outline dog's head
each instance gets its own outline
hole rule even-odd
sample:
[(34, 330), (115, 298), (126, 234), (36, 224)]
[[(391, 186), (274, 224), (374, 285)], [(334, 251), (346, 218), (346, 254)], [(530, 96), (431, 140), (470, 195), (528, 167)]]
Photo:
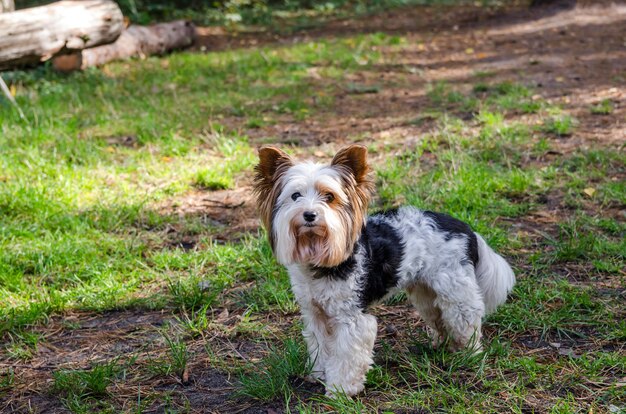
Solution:
[(374, 186), (367, 160), (367, 150), (365, 146), (353, 145), (339, 151), (329, 165), (307, 162), (296, 162), (287, 154), (276, 147), (266, 146), (259, 149), (259, 163), (256, 167), (254, 188), (262, 221), (268, 233), (270, 243), (278, 261), (285, 265), (297, 263), (331, 268), (341, 263), (349, 257), (365, 223), (368, 205)]

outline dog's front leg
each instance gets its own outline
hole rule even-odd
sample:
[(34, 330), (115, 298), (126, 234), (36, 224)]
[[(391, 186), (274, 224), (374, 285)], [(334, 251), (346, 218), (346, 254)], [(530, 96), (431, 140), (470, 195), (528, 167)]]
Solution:
[(302, 307), (302, 318), (304, 327), (303, 334), (307, 347), (309, 359), (309, 363), (312, 369), (309, 380), (314, 381), (325, 381), (325, 370), (327, 355), (326, 348), (327, 336), (326, 327), (320, 319), (313, 307), (307, 306)]
[(327, 395), (331, 396), (339, 392), (344, 392), (349, 396), (355, 395), (363, 390), (367, 372), (373, 362), (373, 349), (377, 331), (377, 323), (374, 316), (358, 312), (359, 314), (333, 324), (333, 331), (328, 344), (328, 358), (326, 364), (326, 379)]

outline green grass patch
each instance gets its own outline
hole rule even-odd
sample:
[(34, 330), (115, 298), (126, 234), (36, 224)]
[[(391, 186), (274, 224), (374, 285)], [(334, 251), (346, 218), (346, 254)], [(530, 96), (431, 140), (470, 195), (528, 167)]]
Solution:
[(11, 368), (7, 368), (0, 373), (0, 395), (2, 395), (5, 391), (10, 390), (14, 383), (15, 379), (15, 374), (13, 369)]
[(173, 375), (185, 382), (188, 380), (184, 377), (187, 375), (187, 366), (191, 356), (191, 354), (184, 339), (179, 337), (164, 334), (164, 340), (167, 346), (167, 349), (165, 357), (157, 359), (151, 361), (148, 368), (156, 375), (162, 376)]
[(515, 332), (533, 332), (538, 333), (544, 338), (560, 339), (569, 338), (586, 338), (589, 334), (589, 328), (606, 333), (614, 330), (618, 321), (607, 303), (594, 296), (592, 289), (573, 285), (565, 280), (557, 278), (537, 280), (525, 279), (519, 280), (510, 303), (506, 305), (489, 319), (497, 323), (501, 330)]
[[(200, 277), (195, 271), (213, 269), (218, 276), (209, 278), (225, 287), (244, 266), (232, 266), (240, 257), (250, 257), (250, 246), (212, 246), (213, 227), (196, 217), (175, 217), (154, 207), (195, 189), (206, 191), (235, 187), (256, 161), (255, 150), (246, 137), (220, 123), (224, 117), (270, 119), (273, 112), (299, 120), (333, 104), (333, 86), (314, 90), (307, 69), (320, 67), (320, 77), (340, 78), (349, 72), (376, 62), (380, 55), (374, 46), (399, 43), (396, 37), (376, 33), (333, 41), (311, 42), (295, 46), (203, 54), (181, 53), (139, 61), (110, 64), (103, 70), (90, 70), (70, 75), (58, 75), (45, 66), (31, 71), (6, 72), (2, 76), (17, 90), (16, 99), (27, 115), (24, 122), (12, 108), (0, 113), (0, 280), (0, 328), (2, 332), (46, 322), (48, 315), (70, 309), (110, 310), (135, 306), (157, 308), (171, 304), (163, 292), (143, 293), (145, 285), (164, 280), (175, 281), (167, 289), (175, 306), (196, 307), (192, 283), (176, 285), (181, 277)], [(207, 251), (189, 254), (166, 248), (159, 233), (175, 226), (181, 234), (193, 235), (209, 244)], [(262, 273), (259, 267), (241, 272), (250, 275)], [(287, 308), (289, 298), (273, 300)]]
[(595, 115), (608, 115), (612, 113), (614, 109), (614, 105), (612, 101), (610, 99), (607, 99), (603, 100), (599, 103), (590, 107), (590, 112)]
[(310, 372), (310, 368), (307, 362), (307, 354), (305, 345), (299, 341), (288, 339), (280, 346), (275, 346), (271, 348), (268, 355), (263, 360), (256, 364), (251, 364), (245, 368), (240, 378), (240, 385), (239, 394), (263, 401), (270, 401), (276, 398), (287, 398), (291, 392), (291, 381), (295, 379), (301, 379)]
[(544, 125), (542, 127), (543, 131), (560, 137), (565, 136), (570, 136), (578, 123), (574, 118), (568, 115), (561, 114), (550, 117), (544, 121)]
[(51, 388), (51, 392), (59, 397), (66, 407), (75, 413), (87, 413), (97, 411), (105, 411), (112, 410), (112, 405), (105, 400), (109, 394), (107, 389), (115, 381), (121, 370), (116, 361), (112, 361), (104, 364), (96, 364), (91, 369), (85, 370), (59, 370), (53, 372), (53, 383)]

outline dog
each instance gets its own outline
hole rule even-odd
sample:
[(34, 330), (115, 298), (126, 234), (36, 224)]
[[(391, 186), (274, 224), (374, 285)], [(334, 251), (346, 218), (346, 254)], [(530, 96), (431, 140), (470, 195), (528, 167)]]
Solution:
[(293, 292), (301, 310), (304, 336), (312, 369), (312, 379), (325, 383), (327, 396), (343, 393), (351, 396), (363, 391), (366, 374), (373, 362), (373, 351), (377, 330), (376, 318), (367, 312), (368, 307), (403, 289), (427, 325), (433, 346), (446, 342), (454, 351), (468, 347), (473, 352), (481, 352), (481, 322), (483, 317), (505, 301), (515, 282), (515, 275), (508, 263), (465, 223), (447, 215), (406, 206), (368, 216), (367, 209), (375, 187), (367, 159), (367, 148), (360, 145), (352, 145), (340, 150), (328, 165), (311, 162), (297, 162), (279, 148), (268, 146), (259, 148), (259, 163), (255, 168), (254, 187), (259, 213), (275, 257), (288, 271)]

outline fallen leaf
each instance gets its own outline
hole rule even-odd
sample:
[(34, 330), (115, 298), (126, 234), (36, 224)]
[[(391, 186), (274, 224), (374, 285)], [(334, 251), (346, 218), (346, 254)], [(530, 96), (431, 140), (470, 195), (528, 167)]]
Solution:
[(594, 188), (590, 187), (586, 188), (582, 191), (588, 196), (592, 198), (596, 191)]
[(224, 309), (224, 310), (219, 313), (216, 319), (216, 322), (221, 323), (227, 320), (229, 316), (229, 312), (227, 308)]
[(474, 53), (474, 49), (472, 48), (467, 48), (465, 51), (466, 54), (472, 54)]

